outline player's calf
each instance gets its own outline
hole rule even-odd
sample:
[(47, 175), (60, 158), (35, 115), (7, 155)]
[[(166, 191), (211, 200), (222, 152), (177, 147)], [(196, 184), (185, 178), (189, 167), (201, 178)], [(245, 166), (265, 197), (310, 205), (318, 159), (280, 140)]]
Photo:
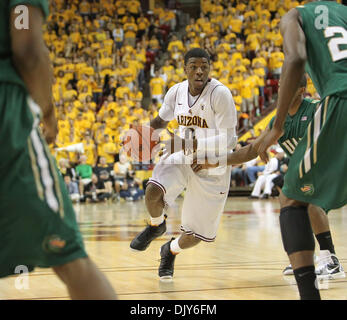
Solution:
[(54, 271), (66, 285), (70, 296), (72, 299), (85, 300), (112, 300), (117, 299), (117, 295), (107, 279), (104, 275), (88, 257), (84, 258), (80, 258), (59, 266), (52, 267)]
[(166, 222), (165, 220), (166, 216), (163, 212), (164, 205), (163, 194), (162, 190), (157, 186), (152, 183), (149, 183), (146, 189), (145, 200), (147, 208), (151, 216), (150, 219), (150, 224), (140, 233), (133, 239), (130, 245), (131, 249), (138, 251), (142, 251), (146, 250), (152, 241), (166, 232)]
[(307, 207), (301, 206), (289, 206), (281, 209), (280, 218), (280, 226), (284, 248), (288, 255), (291, 262), (298, 287), (301, 299), (320, 299), (319, 291), (316, 286), (316, 278), (313, 257), (315, 246), (312, 230), (307, 210)]

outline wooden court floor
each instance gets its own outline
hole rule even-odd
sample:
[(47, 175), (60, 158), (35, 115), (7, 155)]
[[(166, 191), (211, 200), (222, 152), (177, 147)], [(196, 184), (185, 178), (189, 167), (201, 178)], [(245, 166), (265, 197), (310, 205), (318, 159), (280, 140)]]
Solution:
[[(179, 210), (182, 199), (178, 199), (178, 209), (170, 214), (167, 221), (168, 229), (164, 236), (154, 241), (145, 252), (137, 253), (130, 250), (129, 245), (133, 237), (144, 228), (147, 215), (143, 200), (136, 202), (124, 202), (75, 205), (76, 213), (89, 255), (106, 275), (116, 290), (121, 300), (209, 300), (257, 300), (298, 299), (294, 276), (282, 276), (282, 270), (288, 263), (287, 257), (282, 247), (279, 225), (279, 205), (276, 199), (256, 201), (238, 197), (228, 199), (215, 243), (202, 243), (179, 254), (176, 259), (174, 281), (170, 283), (164, 283), (159, 280), (157, 273), (160, 246), (172, 237), (179, 235), (180, 217)], [(0, 280), (0, 299), (68, 299), (68, 294), (64, 286), (53, 273), (51, 269), (37, 269), (28, 277), (28, 287), (18, 290), (15, 285), (16, 277), (11, 277)], [(337, 255), (343, 265), (347, 270), (347, 206), (329, 213), (330, 224)], [(321, 299), (347, 299), (347, 278), (322, 283)]]

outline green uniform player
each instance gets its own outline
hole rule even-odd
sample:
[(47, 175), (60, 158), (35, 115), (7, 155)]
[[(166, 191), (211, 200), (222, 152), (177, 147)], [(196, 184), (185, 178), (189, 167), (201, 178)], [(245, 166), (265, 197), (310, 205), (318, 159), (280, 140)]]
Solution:
[(283, 39), (283, 45), (285, 57), (281, 77), (281, 88), (278, 99), (277, 114), (271, 130), (257, 148), (257, 152), (264, 161), (268, 160), (267, 149), (278, 141), (283, 134), (285, 121), (290, 103), (294, 97), (299, 87), (299, 82), (306, 69), (320, 95), (321, 101), (313, 118), (309, 124), (305, 134), (296, 147), (291, 159), (282, 190), (280, 222), (283, 245), (292, 264), (301, 299), (320, 299), (319, 290), (315, 284), (316, 278), (313, 256), (315, 244), (307, 211), (312, 204), (329, 210), (339, 208), (347, 203), (347, 186), (344, 175), (347, 170), (347, 131), (345, 127), (347, 120), (347, 7), (331, 1), (320, 1), (305, 4), (291, 10), (281, 19), (280, 28)]
[[(313, 118), (316, 111), (319, 106), (320, 101), (302, 97), (306, 90), (307, 79), (304, 75), (300, 83), (300, 87), (288, 111), (284, 126), (284, 133), (278, 142), (290, 160), (297, 145), (304, 135), (310, 122)], [(336, 255), (334, 246), (330, 230), (329, 221), (325, 211), (321, 208), (313, 205), (308, 208), (309, 216), (313, 231), (319, 244), (320, 252), (317, 258), (317, 264), (316, 273), (323, 279), (336, 279), (345, 277), (345, 273)], [(255, 146), (259, 144), (269, 132), (272, 127), (276, 117), (274, 116), (270, 121), (268, 126), (264, 131), (254, 142), (227, 155), (227, 165), (234, 165), (245, 162), (258, 157)], [(293, 275), (293, 270), (291, 264), (283, 270), (283, 275)], [(205, 164), (199, 169), (206, 169), (212, 165)], [(195, 165), (195, 163), (192, 170), (197, 171)]]
[[(293, 115), (287, 115), (284, 126), (284, 133), (278, 141), (279, 144), (289, 158), (291, 157), (294, 152), (297, 145), (304, 135), (306, 131), (308, 125), (313, 118), (320, 100), (315, 100), (308, 98), (304, 98), (301, 103), (297, 112)], [(270, 130), (272, 128), (275, 116), (270, 120), (269, 126)]]
[[(56, 133), (56, 121), (52, 102), (51, 89), (52, 77), (48, 55), (42, 36), (42, 26), (44, 19), (48, 14), (48, 0), (10, 0), (0, 2), (0, 148), (1, 157), (0, 174), (1, 178), (0, 191), (0, 278), (15, 274), (17, 266), (25, 266), (30, 273), (36, 267), (51, 267), (67, 286), (71, 297), (81, 299), (87, 298), (98, 299), (116, 298), (115, 294), (108, 282), (87, 256), (71, 202), (62, 178), (50, 153), (45, 138), (49, 142), (54, 141)], [(40, 127), (41, 119), (43, 124), (43, 134)]]
[[(336, 3), (321, 2), (308, 4), (297, 8), (302, 18), (303, 24), (303, 31), (311, 36), (306, 38), (307, 54), (306, 70), (310, 76), (321, 98), (321, 103), (314, 117), (308, 127), (307, 132), (292, 157), (293, 159), (286, 176), (283, 192), (286, 196), (300, 201), (313, 203), (328, 210), (339, 208), (347, 203), (347, 185), (341, 177), (341, 173), (347, 172), (347, 131), (345, 127), (347, 120), (347, 38), (346, 22), (340, 18), (347, 16), (347, 8)], [(315, 25), (316, 14), (314, 9), (322, 5), (327, 7), (329, 26), (317, 32)]]

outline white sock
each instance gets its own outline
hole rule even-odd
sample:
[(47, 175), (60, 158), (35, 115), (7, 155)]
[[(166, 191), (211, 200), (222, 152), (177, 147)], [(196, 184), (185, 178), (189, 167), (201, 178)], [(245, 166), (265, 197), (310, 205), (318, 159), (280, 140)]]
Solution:
[(153, 218), (153, 217), (150, 218), (151, 224), (151, 226), (159, 226), (162, 222), (163, 224), (164, 218), (164, 214), (161, 215), (161, 216)]
[(178, 238), (174, 240), (170, 243), (170, 249), (173, 254), (177, 254), (182, 251), (182, 250), (179, 245), (178, 240), (179, 242), (179, 238)]

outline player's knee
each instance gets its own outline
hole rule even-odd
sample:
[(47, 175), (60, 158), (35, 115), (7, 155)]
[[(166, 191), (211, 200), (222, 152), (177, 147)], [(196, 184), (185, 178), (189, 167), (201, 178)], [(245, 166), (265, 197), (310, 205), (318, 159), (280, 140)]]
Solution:
[(283, 192), (280, 192), (279, 198), (280, 206), (281, 208), (290, 207), (297, 207), (304, 206), (304, 204), (296, 200), (292, 199), (289, 198), (284, 195)]
[(163, 201), (163, 197), (164, 195), (162, 190), (157, 186), (152, 183), (149, 183), (146, 188), (145, 196), (145, 200), (148, 202), (158, 202), (162, 203)]
[(280, 216), (280, 224), (283, 246), (288, 255), (289, 255), (295, 252), (308, 250), (309, 251), (313, 251), (315, 247), (315, 244), (307, 208), (302, 206), (298, 207), (292, 206), (288, 206), (281, 209)]

